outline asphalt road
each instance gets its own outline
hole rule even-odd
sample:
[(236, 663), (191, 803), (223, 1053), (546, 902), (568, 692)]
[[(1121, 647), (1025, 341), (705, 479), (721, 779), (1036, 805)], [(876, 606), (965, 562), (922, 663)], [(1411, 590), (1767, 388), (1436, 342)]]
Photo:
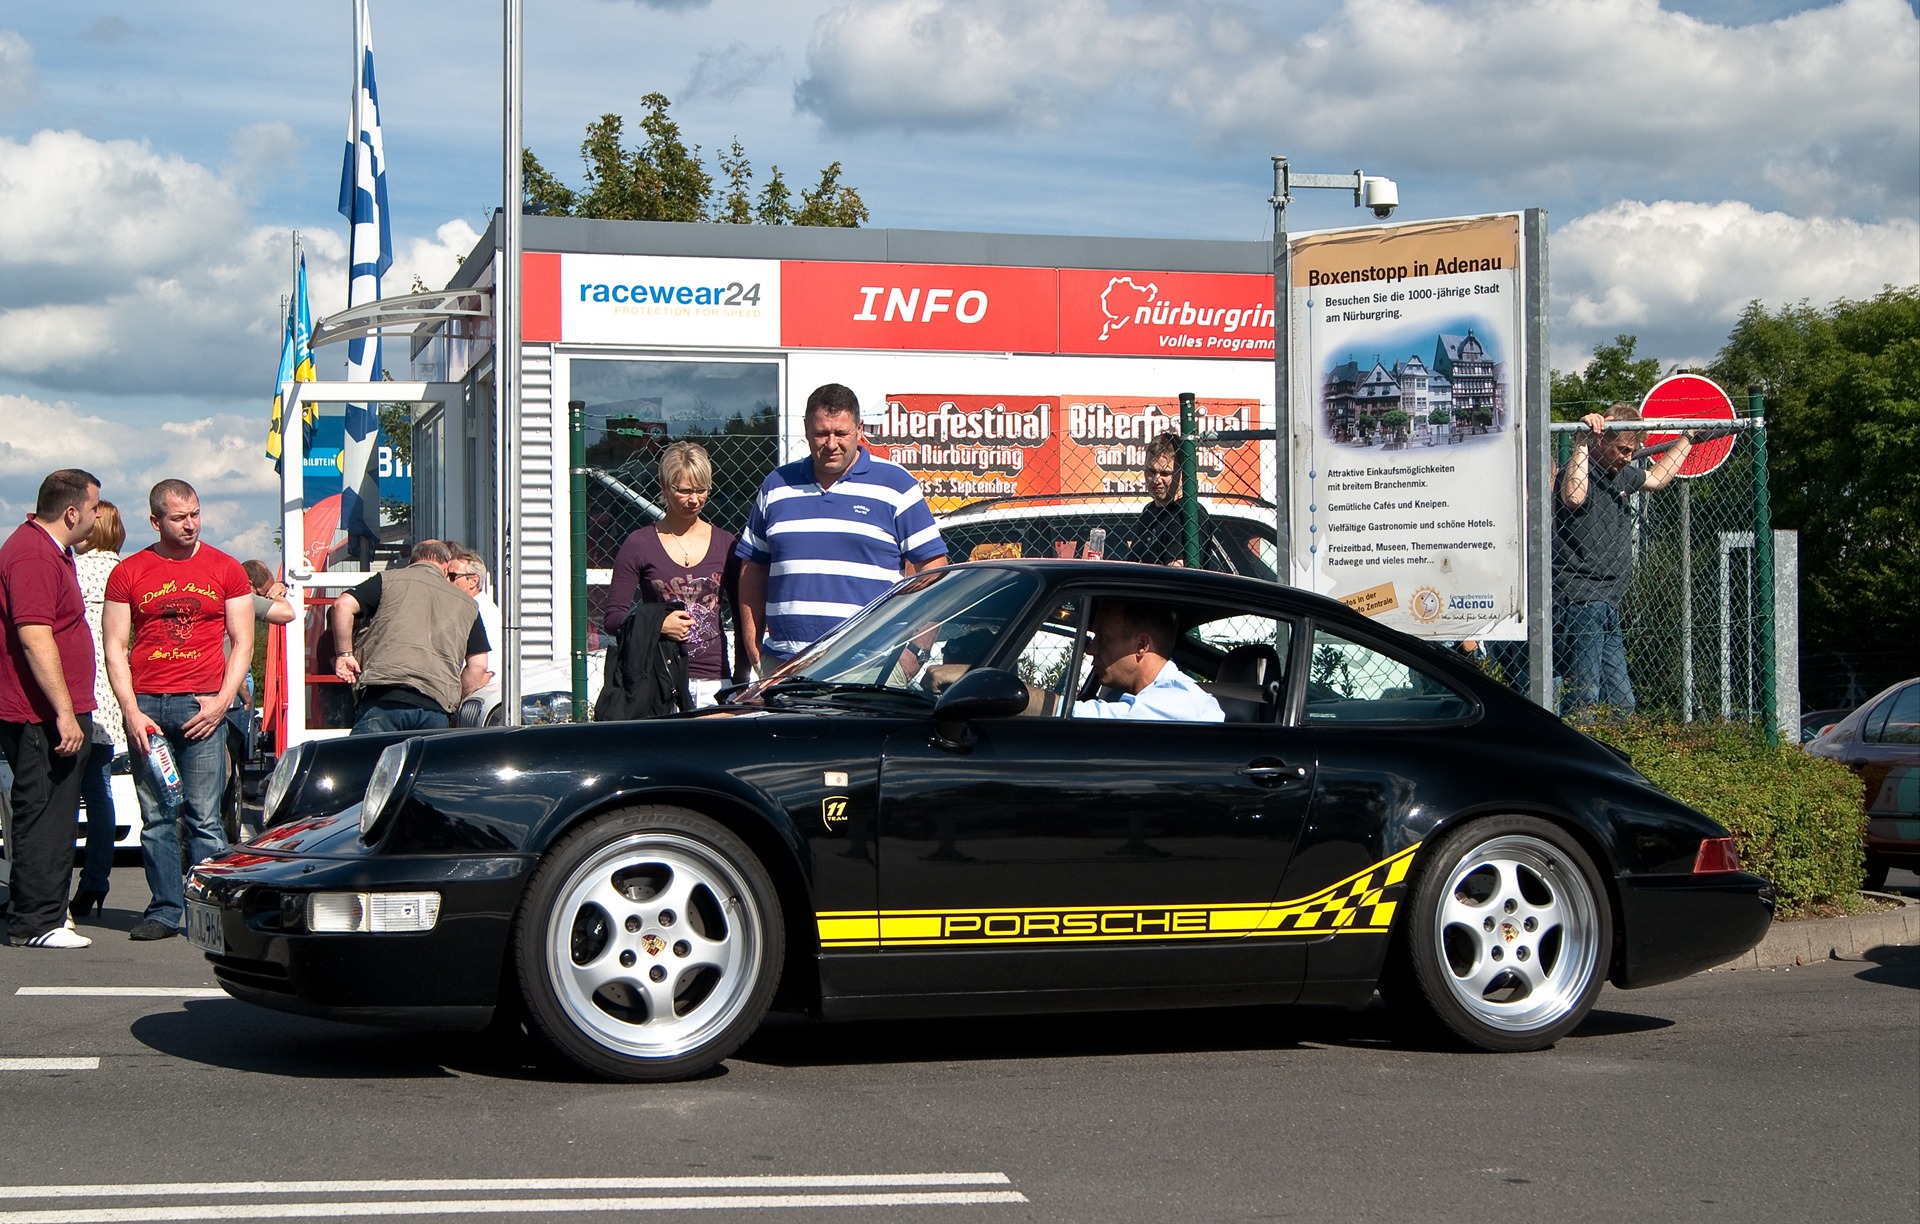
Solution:
[(658, 1219), (824, 1221), (1606, 1220), (1916, 1220), (1920, 1203), (1920, 949), (1878, 949), (1863, 960), (1776, 971), (1717, 972), (1637, 993), (1607, 990), (1589, 1024), (1549, 1052), (1480, 1057), (1390, 1044), (1385, 1012), (1251, 1010), (832, 1026), (779, 1017), (714, 1076), (678, 1086), (602, 1085), (484, 1038), (363, 1029), (285, 1016), (214, 996), (204, 961), (182, 940), (137, 945), (124, 938), (144, 897), (137, 868), (120, 868), (94, 948), (69, 954), (0, 948), (0, 1068), (0, 1114), (0, 1222), (392, 1217), (426, 1220)]

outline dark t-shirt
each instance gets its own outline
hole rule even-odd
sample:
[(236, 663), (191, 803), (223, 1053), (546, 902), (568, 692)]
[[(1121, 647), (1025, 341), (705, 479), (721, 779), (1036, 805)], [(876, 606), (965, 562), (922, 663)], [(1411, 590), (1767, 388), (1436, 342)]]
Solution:
[(737, 593), (740, 560), (733, 555), (735, 536), (717, 527), (712, 527), (707, 552), (692, 566), (683, 566), (668, 553), (655, 525), (630, 532), (616, 557), (604, 620), (609, 634), (616, 634), (626, 619), (636, 594), (643, 603), (682, 602), (695, 621), (693, 631), (686, 644), (691, 680), (728, 678), (722, 599), (731, 605)]
[[(1177, 498), (1164, 505), (1149, 501), (1142, 509), (1120, 549), (1109, 548), (1109, 554), (1115, 559), (1163, 565), (1185, 560), (1184, 498)], [(1198, 505), (1198, 518), (1201, 566), (1211, 566), (1214, 527), (1205, 505)]]
[(1646, 471), (1630, 463), (1611, 474), (1589, 457), (1588, 497), (1580, 507), (1569, 507), (1560, 502), (1559, 491), (1568, 474), (1563, 470), (1555, 487), (1554, 510), (1553, 597), (1561, 603), (1603, 602), (1618, 607), (1624, 596), (1632, 562), (1633, 515), (1631, 497), (1645, 485)]
[(55, 542), (42, 526), (30, 519), (17, 528), (0, 548), (0, 722), (53, 724), (58, 713), (33, 676), (16, 627), (39, 624), (51, 628), (74, 712), (80, 716), (94, 711), (94, 644), (72, 554)]

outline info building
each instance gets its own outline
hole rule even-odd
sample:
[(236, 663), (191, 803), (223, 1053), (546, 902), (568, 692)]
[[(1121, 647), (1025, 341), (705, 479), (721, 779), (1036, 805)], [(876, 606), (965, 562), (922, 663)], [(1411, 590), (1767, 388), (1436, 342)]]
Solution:
[[(805, 454), (801, 412), (816, 385), (843, 382), (859, 395), (869, 447), (917, 472), (936, 512), (988, 498), (1139, 490), (1144, 441), (1179, 422), (1178, 394), (1195, 392), (1208, 429), (1272, 429), (1274, 399), (1272, 246), (1263, 243), (610, 221), (527, 216), (523, 227), (520, 428), (503, 448), (490, 323), (437, 322), (414, 333), (413, 377), (461, 387), (461, 395), (415, 413), (413, 534), (468, 541), (499, 571), (502, 540), (512, 531), (523, 671), (568, 667), (575, 645), (597, 651), (608, 568), (624, 536), (658, 517), (657, 456), (666, 443), (688, 438), (708, 448), (716, 471), (708, 519), (737, 534), (758, 485), (772, 466)], [(1274, 481), (1271, 442), (1202, 447), (1202, 489), (1270, 499)], [(490, 295), (498, 257), (496, 222), (448, 285)], [(579, 472), (569, 458), (576, 429), (585, 453)]]

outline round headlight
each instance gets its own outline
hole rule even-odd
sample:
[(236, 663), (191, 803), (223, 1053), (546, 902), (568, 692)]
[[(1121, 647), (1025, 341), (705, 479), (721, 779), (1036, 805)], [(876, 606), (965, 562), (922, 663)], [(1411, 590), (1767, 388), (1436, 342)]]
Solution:
[(289, 750), (280, 757), (271, 773), (264, 793), (262, 807), (262, 827), (274, 825), (281, 816), (281, 806), (286, 801), (312, 750), (308, 744), (300, 744)]
[(374, 766), (363, 798), (360, 825), (363, 840), (367, 840), (398, 797), (402, 782), (409, 772), (410, 755), (419, 743), (419, 739), (408, 739), (391, 745), (384, 750)]

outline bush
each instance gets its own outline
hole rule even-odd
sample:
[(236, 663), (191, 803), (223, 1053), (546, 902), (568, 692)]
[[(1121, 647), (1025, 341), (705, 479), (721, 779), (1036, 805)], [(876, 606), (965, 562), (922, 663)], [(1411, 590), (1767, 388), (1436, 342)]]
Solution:
[(1782, 916), (1792, 916), (1818, 905), (1851, 903), (1863, 883), (1863, 783), (1838, 762), (1812, 757), (1789, 743), (1770, 748), (1758, 728), (1742, 723), (1671, 723), (1636, 717), (1603, 719), (1585, 728), (1592, 735), (1629, 753), (1634, 767), (1667, 792), (1726, 826), (1735, 836), (1743, 868), (1774, 883)]

